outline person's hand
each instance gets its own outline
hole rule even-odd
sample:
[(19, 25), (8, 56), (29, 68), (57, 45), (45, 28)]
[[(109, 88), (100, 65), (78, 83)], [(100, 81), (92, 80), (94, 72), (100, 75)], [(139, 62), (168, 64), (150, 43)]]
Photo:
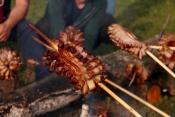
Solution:
[(1, 24), (0, 25), (0, 42), (5, 42), (8, 38), (11, 32), (11, 28), (9, 27), (7, 23), (3, 23)]

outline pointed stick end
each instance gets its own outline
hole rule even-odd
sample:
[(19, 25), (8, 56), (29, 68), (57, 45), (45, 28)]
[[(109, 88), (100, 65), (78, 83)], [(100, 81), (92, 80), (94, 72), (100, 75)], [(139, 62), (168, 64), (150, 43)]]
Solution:
[(41, 41), (37, 38), (33, 36), (31, 37), (37, 42), (42, 45), (48, 49), (52, 51), (58, 51), (48, 45)]
[(29, 25), (28, 23), (29, 27), (33, 28), (34, 26), (34, 25), (29, 23)]

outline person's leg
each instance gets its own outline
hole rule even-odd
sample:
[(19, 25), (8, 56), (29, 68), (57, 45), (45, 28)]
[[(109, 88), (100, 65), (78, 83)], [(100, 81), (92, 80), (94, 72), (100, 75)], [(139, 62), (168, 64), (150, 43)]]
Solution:
[(39, 38), (39, 36), (28, 26), (29, 22), (25, 20), (21, 21), (17, 26), (17, 41), (21, 52), (26, 62), (28, 59), (32, 59), (38, 62), (40, 64), (36, 66), (35, 71), (35, 80), (38, 81), (46, 77), (51, 73), (49, 72), (47, 67), (43, 68), (42, 65), (42, 60), (41, 62), (40, 58), (43, 54), (43, 53), (45, 50), (45, 48), (40, 44), (33, 39), (32, 40), (32, 36), (37, 37), (35, 38)]
[(97, 46), (99, 46), (101, 43), (112, 44), (112, 41), (110, 39), (108, 33), (107, 35), (107, 30), (110, 25), (114, 23), (116, 23), (116, 22), (113, 16), (106, 14), (105, 15), (102, 20), (101, 20), (99, 33), (97, 42)]
[(39, 20), (36, 24), (35, 26), (48, 37), (50, 36), (50, 23), (49, 19), (44, 18), (46, 19), (42, 18), (44, 19)]
[(11, 31), (10, 35), (8, 39), (8, 41), (11, 41), (16, 42), (17, 41), (16, 28), (15, 26)]

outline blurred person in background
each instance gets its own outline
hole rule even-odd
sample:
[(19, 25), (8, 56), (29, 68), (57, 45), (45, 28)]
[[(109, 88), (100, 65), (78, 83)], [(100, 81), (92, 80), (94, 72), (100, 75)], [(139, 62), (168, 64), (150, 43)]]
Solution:
[[(43, 18), (38, 22), (36, 26), (42, 31), (43, 31), (51, 38), (55, 38), (57, 37), (60, 30), (63, 31), (64, 31), (67, 26), (75, 26), (75, 27), (80, 29), (84, 34), (84, 38), (85, 40), (84, 44), (87, 50), (92, 51), (96, 45), (97, 43), (99, 31), (101, 25), (100, 23), (105, 15), (105, 13), (107, 5), (107, 1), (105, 0), (64, 0), (66, 1), (60, 0), (49, 0), (47, 6), (45, 14)], [(40, 24), (43, 24), (44, 21), (49, 22), (46, 20), (49, 20), (50, 24), (50, 30), (44, 30), (47, 28), (41, 28), (44, 27)], [(51, 32), (48, 34), (46, 33)]]

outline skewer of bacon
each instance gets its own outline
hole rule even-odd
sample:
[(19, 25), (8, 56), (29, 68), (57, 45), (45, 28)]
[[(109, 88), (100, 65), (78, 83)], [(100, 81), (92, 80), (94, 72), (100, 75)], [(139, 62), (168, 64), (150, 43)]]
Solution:
[[(167, 34), (163, 35), (161, 39), (160, 39), (158, 43), (159, 45), (160, 46), (156, 46), (160, 48), (159, 50), (160, 50), (158, 54), (158, 57), (166, 66), (167, 64), (168, 68), (172, 70), (175, 66), (175, 35), (173, 34)], [(155, 46), (149, 46), (150, 48), (153, 47), (157, 47)]]
[[(141, 117), (142, 116), (138, 113), (108, 88), (102, 83), (104, 81), (112, 85), (107, 78), (107, 75), (105, 75), (105, 71), (106, 71), (104, 63), (101, 62), (98, 58), (94, 56), (90, 53), (83, 47), (83, 43), (84, 39), (82, 37), (83, 33), (79, 30), (71, 26), (67, 27), (65, 32), (60, 32), (58, 38), (54, 40), (51, 40), (42, 33), (36, 28), (33, 25), (29, 24), (30, 27), (36, 32), (44, 39), (48, 42), (49, 45), (44, 44), (43, 42), (38, 39), (34, 37), (31, 37), (48, 49), (41, 58), (44, 62), (43, 63), (44, 66), (48, 65), (50, 71), (54, 71), (58, 74), (61, 75), (70, 80), (70, 82), (74, 85), (77, 90), (81, 90), (82, 94), (86, 94), (89, 92), (87, 91), (96, 90), (98, 85), (100, 87), (104, 90), (129, 111), (134, 115), (137, 117)], [(161, 111), (159, 111), (160, 114), (168, 117), (170, 116)], [(143, 102), (148, 104), (146, 105), (150, 105), (146, 102)]]
[[(123, 27), (117, 24), (112, 24), (108, 29), (108, 33), (110, 37), (110, 38), (116, 45), (122, 49), (127, 51), (132, 54), (132, 55), (137, 56), (141, 59), (146, 54), (148, 55), (154, 60), (161, 66), (171, 75), (175, 78), (175, 76), (174, 72), (169, 69), (164, 63), (151, 53), (148, 49), (148, 47), (153, 48), (161, 48), (165, 50), (165, 48), (168, 49), (173, 49), (173, 47), (158, 46), (148, 46), (148, 44), (143, 42), (139, 41), (135, 35), (128, 30), (123, 28)], [(162, 42), (160, 40), (160, 43), (164, 43), (162, 45), (165, 43), (167, 43), (168, 42), (164, 39), (167, 39), (168, 36), (165, 36)], [(162, 56), (162, 57), (165, 56), (167, 60), (168, 57), (166, 55), (170, 53), (165, 53)], [(174, 55), (167, 55), (172, 57)], [(171, 34), (170, 37), (173, 37)]]

